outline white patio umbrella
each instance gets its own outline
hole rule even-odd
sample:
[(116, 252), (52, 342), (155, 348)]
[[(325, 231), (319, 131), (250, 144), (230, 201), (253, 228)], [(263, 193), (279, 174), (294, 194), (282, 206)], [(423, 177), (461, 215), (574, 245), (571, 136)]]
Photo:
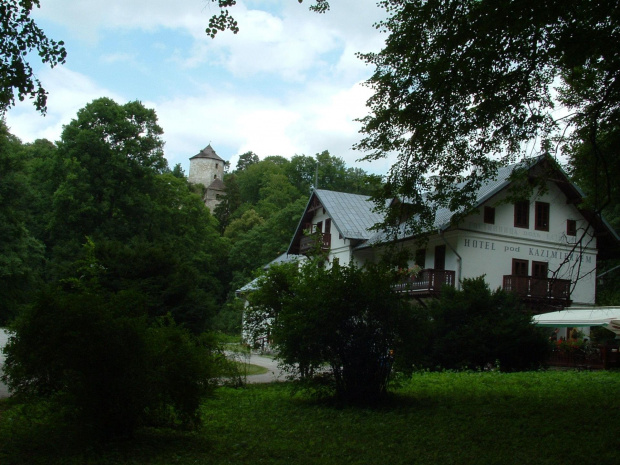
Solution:
[(536, 315), (533, 318), (534, 323), (539, 326), (550, 327), (580, 327), (601, 326), (612, 331), (620, 336), (620, 307), (573, 307), (565, 310)]

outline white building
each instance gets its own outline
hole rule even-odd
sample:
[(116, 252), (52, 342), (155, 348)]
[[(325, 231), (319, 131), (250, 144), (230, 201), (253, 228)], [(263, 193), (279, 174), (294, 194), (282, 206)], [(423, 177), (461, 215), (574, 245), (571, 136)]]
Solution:
[[(618, 249), (620, 238), (604, 220), (596, 219), (589, 211), (580, 208), (583, 193), (557, 168), (548, 179), (546, 192), (521, 202), (513, 203), (507, 201), (509, 178), (516, 166), (509, 166), (500, 170), (496, 179), (485, 183), (477, 193), (476, 210), (457, 223), (452, 222), (452, 213), (446, 209), (437, 210), (434, 230), (424, 238), (406, 234), (403, 223), (396, 243), (411, 252), (410, 266), (419, 265), (423, 270), (400, 289), (418, 300), (436, 296), (444, 284), (459, 287), (463, 279), (484, 276), (491, 289), (502, 288), (516, 293), (536, 313), (573, 306), (594, 305), (596, 292), (596, 262), (599, 254)], [(374, 205), (368, 197), (318, 189), (313, 192), (288, 250), (288, 254), (307, 254), (319, 238), (330, 262), (336, 259), (343, 265), (352, 261), (359, 265), (371, 260), (377, 260), (389, 240), (385, 233), (373, 231), (371, 227), (382, 220), (382, 216), (373, 211)], [(543, 168), (547, 171), (554, 165), (542, 156), (529, 163), (529, 176), (537, 176)]]

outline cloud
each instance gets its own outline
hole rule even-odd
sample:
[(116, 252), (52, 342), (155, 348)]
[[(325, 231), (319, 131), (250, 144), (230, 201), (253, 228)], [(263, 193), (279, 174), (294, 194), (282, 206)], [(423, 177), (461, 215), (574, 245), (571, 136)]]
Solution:
[[(85, 104), (100, 96), (108, 96), (120, 103), (136, 98), (155, 108), (164, 131), (165, 151), (171, 166), (180, 162), (187, 172), (190, 158), (210, 142), (224, 160), (253, 149), (259, 156), (281, 155), (289, 158), (296, 154), (313, 155), (324, 150), (343, 158), (350, 167), (363, 155), (350, 148), (360, 139), (358, 118), (365, 116), (369, 89), (358, 84), (370, 76), (371, 70), (355, 57), (356, 51), (379, 51), (384, 39), (371, 25), (382, 16), (372, 1), (334, 0), (331, 12), (321, 15), (307, 11), (308, 0), (301, 5), (295, 0), (241, 0), (230, 12), (239, 20), (240, 34), (221, 33), (213, 41), (204, 32), (209, 17), (219, 10), (207, 0), (131, 0), (109, 0), (105, 2), (76, 2), (72, 0), (46, 0), (38, 15), (53, 26), (53, 37), (68, 31), (75, 39), (65, 38), (76, 63), (40, 72), (44, 87), (50, 92), (48, 117), (41, 118), (27, 101), (8, 112), (7, 119), (16, 135), (27, 141), (42, 137), (57, 141), (63, 128)], [(358, 165), (375, 173), (385, 172), (387, 167), (381, 163)], [(78, 58), (98, 60), (102, 67)]]
[(40, 77), (48, 93), (47, 105), (48, 109), (46, 116), (41, 116), (34, 108), (30, 100), (19, 102), (7, 112), (6, 119), (11, 132), (25, 142), (31, 142), (35, 140), (44, 138), (53, 141), (59, 141), (63, 125), (67, 124), (76, 117), (77, 111), (96, 98), (107, 96), (118, 101), (122, 101), (122, 97), (116, 92), (99, 86), (92, 78), (73, 71), (64, 65), (53, 69), (44, 69), (41, 73)]

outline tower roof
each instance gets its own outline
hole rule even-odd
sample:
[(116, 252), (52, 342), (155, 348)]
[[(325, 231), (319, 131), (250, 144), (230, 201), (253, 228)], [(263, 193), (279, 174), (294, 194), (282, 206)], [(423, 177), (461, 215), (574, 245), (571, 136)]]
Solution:
[(220, 157), (219, 157), (211, 146), (210, 143), (208, 146), (203, 149), (197, 154), (189, 159), (191, 160), (197, 158), (205, 158), (212, 159), (220, 161), (225, 161)]

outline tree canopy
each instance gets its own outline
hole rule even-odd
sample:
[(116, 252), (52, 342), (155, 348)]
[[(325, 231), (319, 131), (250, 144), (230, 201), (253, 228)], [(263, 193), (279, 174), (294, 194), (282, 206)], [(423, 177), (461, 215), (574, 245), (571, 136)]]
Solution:
[(28, 60), (31, 52), (35, 51), (43, 63), (47, 63), (52, 67), (65, 62), (66, 54), (63, 41), (50, 40), (30, 16), (33, 8), (41, 6), (39, 0), (3, 0), (0, 4), (0, 22), (2, 33), (0, 37), (0, 115), (15, 103), (15, 95), (21, 101), (27, 97), (34, 100), (35, 108), (42, 113), (46, 112), (47, 93), (34, 73)]
[(599, 144), (601, 135), (617, 127), (620, 108), (620, 6), (613, 0), (584, 1), (480, 0), (384, 0), (380, 4), (391, 16), (377, 25), (389, 34), (381, 52), (360, 55), (362, 59), (376, 68), (367, 83), (375, 92), (368, 102), (370, 114), (362, 120), (364, 137), (356, 147), (369, 153), (366, 159), (374, 160), (395, 152), (398, 158), (389, 174), (383, 198), (405, 195), (416, 205), (423, 225), (431, 224), (437, 205), (449, 206), (455, 212), (471, 208), (476, 189), (482, 181), (493, 176), (500, 164), (533, 154), (558, 154), (569, 150), (576, 139), (590, 146), (592, 164), (604, 164), (606, 155)]

